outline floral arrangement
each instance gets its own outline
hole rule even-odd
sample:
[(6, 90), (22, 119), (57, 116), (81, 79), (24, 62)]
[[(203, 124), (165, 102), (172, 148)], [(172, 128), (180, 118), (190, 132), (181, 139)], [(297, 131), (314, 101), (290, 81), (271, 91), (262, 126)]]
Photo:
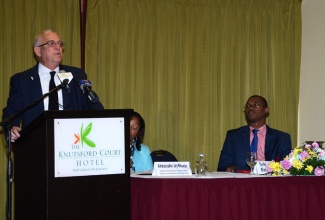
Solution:
[(324, 175), (325, 159), (325, 151), (319, 147), (319, 145), (316, 141), (311, 144), (305, 144), (301, 147), (297, 147), (288, 155), (281, 161), (272, 161), (268, 164), (266, 168), (267, 172), (273, 174), (271, 175), (275, 176), (290, 174), (295, 176), (298, 175), (313, 175), (320, 176)]

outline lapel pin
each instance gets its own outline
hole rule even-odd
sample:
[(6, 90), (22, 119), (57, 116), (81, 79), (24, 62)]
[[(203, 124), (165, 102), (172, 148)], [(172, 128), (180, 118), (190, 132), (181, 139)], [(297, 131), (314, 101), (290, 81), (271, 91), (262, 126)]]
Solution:
[(31, 80), (33, 80), (33, 77), (31, 77)]

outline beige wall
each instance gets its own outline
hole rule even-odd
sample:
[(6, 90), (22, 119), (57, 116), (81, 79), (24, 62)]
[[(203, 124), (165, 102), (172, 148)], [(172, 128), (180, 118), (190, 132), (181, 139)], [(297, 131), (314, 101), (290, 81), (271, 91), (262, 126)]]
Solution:
[(302, 47), (301, 68), (300, 91), (298, 122), (298, 143), (302, 144), (304, 141), (309, 140), (325, 141), (325, 95), (323, 91), (325, 84), (325, 24), (325, 0), (303, 0), (302, 7)]

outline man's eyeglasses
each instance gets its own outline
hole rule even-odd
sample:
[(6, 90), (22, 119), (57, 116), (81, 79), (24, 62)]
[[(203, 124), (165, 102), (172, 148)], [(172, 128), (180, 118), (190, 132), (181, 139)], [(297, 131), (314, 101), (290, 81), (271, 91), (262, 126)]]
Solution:
[(47, 45), (50, 47), (53, 47), (57, 45), (60, 47), (64, 47), (64, 42), (60, 41), (56, 42), (52, 40), (50, 41), (49, 41), (45, 43), (38, 46), (39, 47), (41, 47)]
[(253, 108), (263, 107), (265, 106), (259, 103), (255, 103), (251, 104), (247, 103), (244, 107), (244, 109), (248, 109), (252, 107)]

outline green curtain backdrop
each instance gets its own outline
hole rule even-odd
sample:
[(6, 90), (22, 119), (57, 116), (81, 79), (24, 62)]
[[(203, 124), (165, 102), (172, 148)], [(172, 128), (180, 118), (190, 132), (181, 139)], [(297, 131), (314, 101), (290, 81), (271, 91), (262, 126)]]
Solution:
[[(253, 94), (259, 94), (268, 99), (270, 107), (270, 116), (267, 122), (270, 126), (290, 133), (294, 146), (296, 145), (301, 37), (301, 0), (131, 0), (88, 0), (86, 39), (86, 62), (85, 69), (95, 89), (106, 109), (131, 108), (142, 114), (146, 122), (146, 133), (144, 141), (151, 149), (168, 149), (181, 161), (190, 161), (193, 169), (199, 153), (205, 153), (210, 171), (216, 170), (221, 148), (227, 131), (245, 124), (243, 108), (247, 98)], [(79, 1), (53, 0), (0, 0), (0, 40), (1, 46), (0, 75), (2, 85), (0, 97), (1, 109), (5, 107), (9, 89), (9, 76), (33, 66), (36, 62), (33, 57), (32, 42), (35, 35), (42, 30), (49, 28), (56, 30), (66, 44), (63, 64), (80, 66)], [(4, 140), (0, 144), (0, 220), (5, 220), (6, 184), (7, 164)]]
[(293, 0), (180, 0), (176, 1), (158, 0), (154, 1), (150, 0), (100, 0), (98, 1), (88, 1), (86, 39), (86, 63), (85, 68), (101, 100), (106, 108), (131, 108), (143, 115), (146, 122), (146, 133), (144, 141), (152, 150), (161, 149), (170, 150), (180, 161), (190, 161), (193, 169), (198, 158), (197, 153), (205, 153), (210, 171), (215, 171), (224, 139), (227, 130), (246, 124), (243, 112), (243, 107), (249, 95), (260, 94), (270, 102), (270, 116), (267, 122), (270, 126), (290, 133), (294, 146), (296, 145), (298, 96), (301, 38), (301, 1)]

